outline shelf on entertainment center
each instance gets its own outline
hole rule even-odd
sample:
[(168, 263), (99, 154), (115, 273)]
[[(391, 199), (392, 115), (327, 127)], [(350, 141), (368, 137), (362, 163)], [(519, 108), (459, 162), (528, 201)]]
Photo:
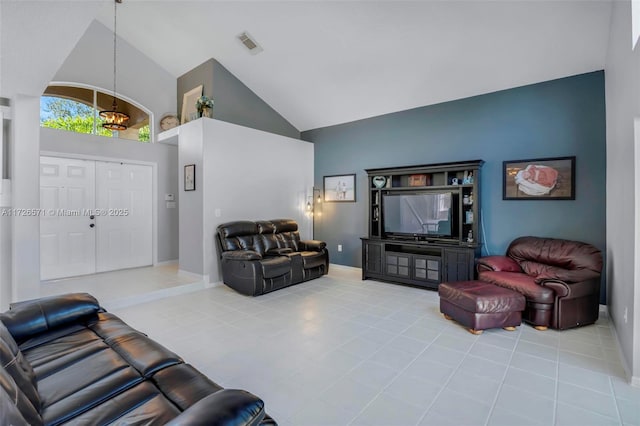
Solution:
[(363, 239), (363, 279), (370, 278), (436, 288), (438, 283), (445, 280), (464, 280), (473, 278), (474, 260), (480, 249), (479, 239), (480, 205), (479, 182), (482, 160), (401, 167), (367, 169), (369, 188), (369, 236)]

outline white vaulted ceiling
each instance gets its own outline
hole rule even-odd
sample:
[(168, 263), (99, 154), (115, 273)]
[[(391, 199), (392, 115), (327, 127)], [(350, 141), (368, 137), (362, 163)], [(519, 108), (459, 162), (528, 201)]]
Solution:
[[(610, 1), (587, 0), (441, 1), (252, 1), (125, 0), (118, 10), (118, 34), (175, 76), (179, 76), (210, 58), (215, 58), (252, 90), (300, 130), (306, 130), (596, 70), (604, 69), (611, 8)], [(257, 55), (250, 55), (235, 37), (245, 30), (256, 38), (265, 51)], [(106, 1), (96, 17), (104, 24), (113, 27), (113, 4)]]

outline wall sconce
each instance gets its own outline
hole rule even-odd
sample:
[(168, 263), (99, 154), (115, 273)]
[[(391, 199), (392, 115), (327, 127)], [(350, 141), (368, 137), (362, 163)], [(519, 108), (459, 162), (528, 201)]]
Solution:
[(312, 232), (315, 236), (315, 219), (320, 217), (322, 214), (322, 193), (321, 189), (313, 187), (311, 194), (307, 197), (307, 201), (305, 209), (306, 211), (306, 215), (311, 218), (312, 222)]
[(310, 216), (314, 216), (314, 214), (320, 215), (321, 213), (320, 206), (322, 202), (321, 190), (317, 188), (312, 188), (312, 194), (307, 197), (307, 201), (305, 209), (306, 209), (306, 213)]

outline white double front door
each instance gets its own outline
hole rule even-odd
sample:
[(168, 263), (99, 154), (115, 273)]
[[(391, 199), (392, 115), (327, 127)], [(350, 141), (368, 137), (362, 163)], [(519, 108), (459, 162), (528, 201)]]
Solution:
[(151, 265), (153, 261), (152, 236), (152, 167), (143, 165), (42, 156), (40, 160), (40, 215), (41, 279), (45, 280), (127, 268)]

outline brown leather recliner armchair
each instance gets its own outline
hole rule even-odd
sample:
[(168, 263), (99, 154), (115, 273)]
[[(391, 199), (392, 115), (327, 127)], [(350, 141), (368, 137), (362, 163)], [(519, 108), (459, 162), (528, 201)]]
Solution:
[(505, 256), (491, 256), (480, 258), (477, 263), (478, 279), (522, 293), (526, 299), (526, 306), (522, 319), (540, 329), (552, 328), (565, 329), (594, 323), (598, 318), (601, 275), (603, 261), (601, 251), (593, 245), (581, 242), (550, 238), (543, 238), (527, 236), (518, 238), (509, 245)]

